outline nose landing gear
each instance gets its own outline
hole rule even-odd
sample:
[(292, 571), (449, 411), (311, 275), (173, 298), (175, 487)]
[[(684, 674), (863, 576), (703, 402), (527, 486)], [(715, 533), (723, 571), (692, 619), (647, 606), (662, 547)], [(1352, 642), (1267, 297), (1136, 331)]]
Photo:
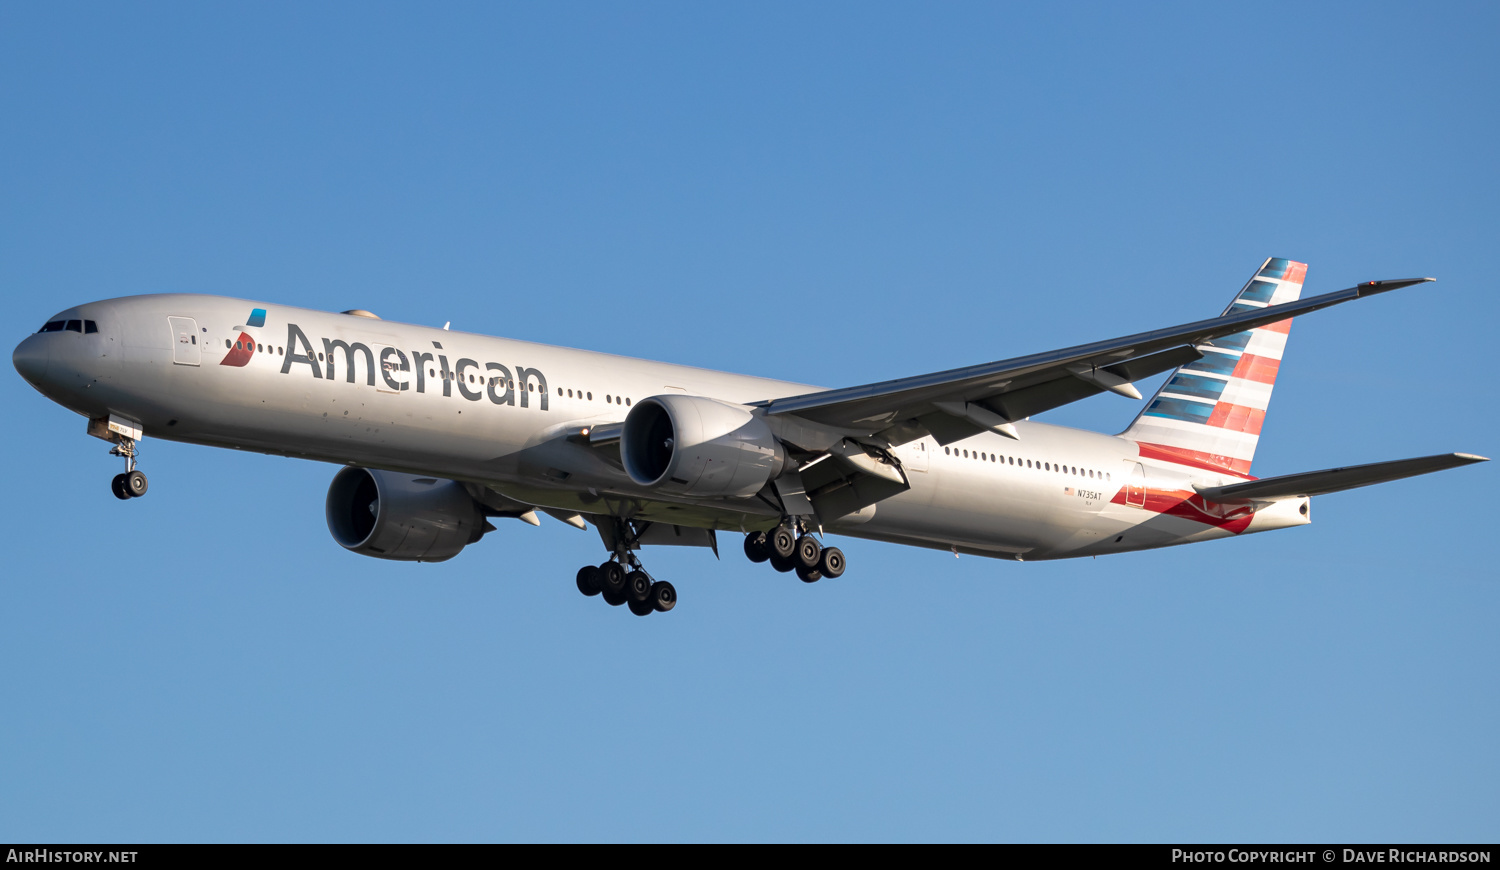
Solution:
[(123, 438), (109, 451), (111, 455), (123, 457), (125, 461), (126, 471), (112, 478), (111, 488), (114, 495), (122, 500), (143, 496), (148, 491), (148, 482), (145, 474), (136, 469), (137, 446), (135, 439)]

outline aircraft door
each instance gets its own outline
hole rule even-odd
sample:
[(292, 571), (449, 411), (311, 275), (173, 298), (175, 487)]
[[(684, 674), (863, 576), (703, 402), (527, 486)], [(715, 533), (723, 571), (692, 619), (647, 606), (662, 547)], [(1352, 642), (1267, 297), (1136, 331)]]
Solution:
[(918, 440), (904, 445), (895, 452), (903, 467), (911, 472), (928, 472), (928, 459), (929, 455), (925, 440)]
[(1126, 485), (1126, 501), (1127, 505), (1143, 507), (1145, 503), (1146, 480), (1143, 466), (1139, 463), (1133, 463), (1133, 467)]
[(174, 364), (197, 366), (201, 364), (202, 349), (199, 340), (199, 332), (195, 319), (187, 317), (168, 316), (172, 345), (172, 357)]

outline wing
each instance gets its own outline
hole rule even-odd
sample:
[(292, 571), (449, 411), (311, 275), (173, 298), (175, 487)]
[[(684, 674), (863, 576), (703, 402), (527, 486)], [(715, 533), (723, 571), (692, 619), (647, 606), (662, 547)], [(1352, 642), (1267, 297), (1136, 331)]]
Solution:
[(1485, 457), (1462, 453), (1453, 453), (1287, 475), (1216, 487), (1201, 487), (1196, 490), (1206, 500), (1219, 503), (1241, 501), (1278, 499), (1288, 497), (1321, 495), (1439, 471), (1489, 460)]
[(1193, 361), (1201, 356), (1195, 345), (1357, 299), (1430, 281), (1422, 278), (1367, 282), (1353, 287), (1292, 302), (1230, 313), (1220, 317), (1089, 344), (919, 376), (760, 402), (769, 416), (793, 415), (886, 446), (896, 446), (929, 434), (945, 445), (987, 430), (1018, 437), (1009, 423), (1108, 390), (1135, 398), (1142, 398), (1130, 383)]

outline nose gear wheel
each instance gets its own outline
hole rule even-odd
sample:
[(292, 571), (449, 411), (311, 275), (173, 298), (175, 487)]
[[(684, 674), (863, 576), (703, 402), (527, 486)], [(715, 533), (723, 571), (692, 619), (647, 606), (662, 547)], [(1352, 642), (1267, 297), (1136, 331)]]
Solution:
[(138, 450), (135, 439), (121, 438), (110, 451), (111, 455), (123, 457), (126, 471), (113, 477), (111, 484), (111, 491), (119, 500), (127, 500), (145, 495), (148, 489), (147, 476), (136, 468)]

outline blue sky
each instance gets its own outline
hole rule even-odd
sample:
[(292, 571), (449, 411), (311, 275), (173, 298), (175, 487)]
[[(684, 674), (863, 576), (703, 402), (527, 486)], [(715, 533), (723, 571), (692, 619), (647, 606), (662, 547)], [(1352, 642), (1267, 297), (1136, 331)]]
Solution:
[[(1439, 282), (1298, 319), (1255, 463), (1260, 476), (1455, 450), (1496, 454), (1493, 365), (1497, 75), (1491, 56), (1500, 18), (1494, 4), (442, 4), (9, 4), (0, 6), (0, 290), (12, 345), (58, 310), (82, 301), (148, 292), (197, 291), (333, 310), (368, 307), (385, 317), (840, 387), (1011, 356), (1214, 315), (1267, 255), (1309, 261), (1309, 294), (1376, 278), (1435, 275)], [(142, 445), (150, 496), (121, 504), (107, 490), (118, 463), (73, 414), (49, 403), (12, 372), (0, 380), (11, 445), (0, 588), (0, 840), (1024, 840), (1495, 841), (1500, 817), (1500, 585), (1489, 545), (1495, 471), (1486, 465), (1314, 500), (1312, 527), (1193, 547), (1085, 561), (1020, 565), (841, 539), (851, 567), (841, 580), (807, 586), (725, 552), (649, 551), (649, 567), (679, 587), (678, 611), (644, 620), (577, 595), (572, 573), (604, 555), (593, 532), (512, 522), (447, 564), (397, 565), (347, 554), (327, 536), (321, 509), (332, 466), (154, 441)], [(1046, 415), (1052, 422), (1118, 432), (1137, 406), (1107, 395)]]

